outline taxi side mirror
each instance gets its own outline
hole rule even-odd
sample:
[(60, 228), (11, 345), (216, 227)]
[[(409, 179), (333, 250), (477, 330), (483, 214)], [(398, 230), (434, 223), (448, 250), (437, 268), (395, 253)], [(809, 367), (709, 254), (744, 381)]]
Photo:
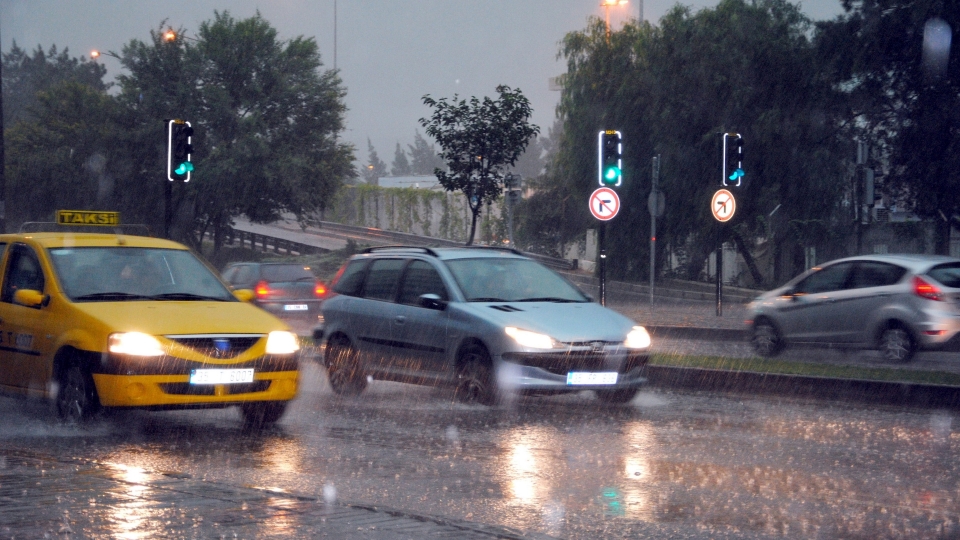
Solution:
[(48, 298), (42, 292), (28, 289), (23, 289), (15, 291), (13, 298), (14, 303), (29, 307), (38, 308), (44, 305), (48, 302)]
[(233, 291), (233, 295), (239, 300), (243, 302), (249, 302), (254, 299), (255, 294), (253, 290), (249, 289), (238, 289)]

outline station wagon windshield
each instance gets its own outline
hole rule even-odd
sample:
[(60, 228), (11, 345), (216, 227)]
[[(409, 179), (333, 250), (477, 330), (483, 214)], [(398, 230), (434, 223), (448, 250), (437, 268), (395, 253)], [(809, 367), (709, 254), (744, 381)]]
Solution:
[(525, 302), (539, 301), (562, 302), (588, 302), (591, 301), (572, 285), (557, 274), (538, 263), (530, 260), (509, 258), (472, 258), (448, 260), (446, 264), (469, 302)]
[(116, 247), (50, 248), (51, 259), (66, 295), (74, 302), (99, 302), (141, 300), (198, 300), (235, 301), (233, 295), (206, 266), (188, 251), (150, 248)]

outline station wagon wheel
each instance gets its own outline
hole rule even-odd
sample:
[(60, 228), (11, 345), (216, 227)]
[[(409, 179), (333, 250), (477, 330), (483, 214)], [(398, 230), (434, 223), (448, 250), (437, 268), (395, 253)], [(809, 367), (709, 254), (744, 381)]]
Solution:
[(92, 417), (99, 409), (99, 400), (96, 395), (96, 391), (90, 375), (77, 366), (72, 366), (63, 373), (59, 382), (59, 387), (55, 401), (58, 415), (66, 423), (75, 425), (84, 423)]
[(886, 328), (881, 335), (878, 343), (880, 352), (885, 359), (892, 362), (903, 363), (907, 362), (911, 360), (915, 351), (916, 346), (909, 332), (902, 326), (898, 324), (893, 324)]
[(751, 337), (751, 342), (757, 354), (764, 357), (771, 357), (775, 356), (781, 352), (784, 346), (783, 341), (779, 334), (779, 332), (772, 322), (766, 319), (760, 319), (755, 322)]
[(357, 351), (351, 345), (345, 336), (336, 336), (331, 339), (326, 352), (328, 360), (327, 365), (328, 379), (332, 389), (337, 394), (343, 396), (357, 396), (366, 388), (367, 382), (359, 363)]
[(241, 412), (243, 417), (245, 428), (252, 429), (259, 429), (277, 423), (287, 409), (287, 402), (283, 401), (272, 401), (270, 402), (258, 402), (244, 403), (240, 405)]
[(498, 404), (500, 396), (496, 384), (489, 355), (482, 346), (474, 344), (466, 347), (460, 354), (458, 360), (457, 383), (455, 395), (458, 400), (465, 403), (477, 403), (490, 406)]

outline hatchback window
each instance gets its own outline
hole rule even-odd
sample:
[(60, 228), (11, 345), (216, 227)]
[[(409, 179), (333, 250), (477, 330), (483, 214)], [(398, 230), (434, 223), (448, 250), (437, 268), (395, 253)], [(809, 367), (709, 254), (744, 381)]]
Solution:
[(313, 281), (315, 277), (308, 268), (301, 265), (279, 265), (271, 264), (261, 266), (261, 273), (262, 279), (271, 282), (282, 282)]
[(892, 285), (898, 282), (906, 272), (905, 268), (891, 264), (873, 261), (862, 261), (857, 264), (854, 270), (851, 280), (850, 288), (862, 288), (884, 286)]
[(590, 301), (576, 288), (557, 274), (538, 263), (529, 259), (484, 257), (484, 258), (450, 260), (445, 263), (453, 274), (467, 301), (484, 302), (519, 301), (588, 302)]
[(796, 287), (794, 292), (798, 294), (813, 294), (838, 290), (843, 289), (847, 281), (847, 277), (854, 263), (849, 262), (832, 265), (822, 269), (812, 274), (799, 283)]
[(364, 287), (363, 297), (373, 299), (390, 301), (394, 299), (397, 283), (402, 269), (405, 262), (403, 259), (381, 259), (372, 261)]
[(954, 262), (937, 265), (928, 272), (929, 276), (945, 286), (953, 288), (960, 288), (960, 262)]
[(441, 300), (448, 300), (448, 295), (440, 274), (426, 261), (414, 260), (406, 269), (400, 291), (399, 303), (417, 306), (419, 297), (424, 294), (437, 294)]

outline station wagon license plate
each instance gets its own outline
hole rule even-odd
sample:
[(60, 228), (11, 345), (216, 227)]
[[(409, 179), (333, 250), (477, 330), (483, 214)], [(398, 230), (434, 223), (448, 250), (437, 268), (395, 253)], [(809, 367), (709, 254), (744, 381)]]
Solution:
[(289, 304), (284, 306), (284, 311), (308, 311), (308, 305), (304, 304)]
[(618, 376), (618, 372), (568, 372), (566, 384), (569, 385), (612, 385), (617, 383)]
[(190, 384), (195, 385), (204, 385), (223, 384), (246, 383), (253, 382), (254, 369), (201, 369), (191, 370), (190, 379)]

